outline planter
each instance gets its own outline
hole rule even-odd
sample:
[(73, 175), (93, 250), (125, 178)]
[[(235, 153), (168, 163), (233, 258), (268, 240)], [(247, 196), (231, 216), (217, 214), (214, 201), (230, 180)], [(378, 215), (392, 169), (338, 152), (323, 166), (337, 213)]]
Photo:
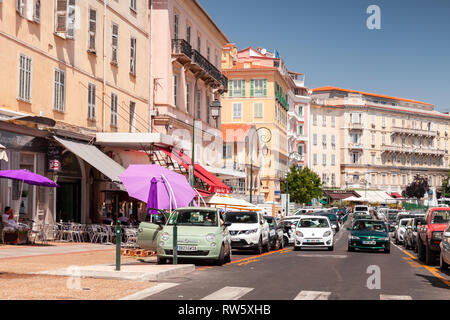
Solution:
[(28, 233), (26, 233), (15, 231), (17, 232), (9, 232), (4, 234), (4, 243), (7, 244), (27, 244), (28, 240)]

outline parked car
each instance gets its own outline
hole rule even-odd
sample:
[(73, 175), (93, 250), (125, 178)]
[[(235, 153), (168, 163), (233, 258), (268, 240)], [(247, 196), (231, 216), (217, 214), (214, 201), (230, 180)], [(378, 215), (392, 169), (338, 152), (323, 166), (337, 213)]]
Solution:
[(395, 240), (394, 240), (397, 245), (404, 243), (404, 239), (406, 231), (406, 227), (409, 221), (413, 219), (411, 218), (404, 218), (400, 220), (399, 221), (398, 225), (396, 225), (396, 228), (393, 236)]
[(329, 218), (334, 234), (335, 233), (339, 232), (340, 228), (340, 225), (339, 220), (337, 214), (331, 213), (321, 213), (319, 214), (314, 214), (316, 215), (325, 216)]
[(230, 223), (224, 221), (223, 217), (218, 209), (193, 207), (176, 209), (173, 214), (168, 218), (164, 217), (155, 223), (142, 222), (138, 227), (137, 243), (140, 248), (157, 252), (157, 264), (164, 264), (169, 260), (173, 259), (173, 227), (175, 220), (177, 225), (177, 257), (181, 259), (185, 258), (210, 261), (214, 262), (218, 265), (222, 265), (227, 262), (230, 262), (232, 254), (231, 247), (231, 238), (228, 230)]
[(351, 232), (350, 233), (348, 239), (348, 251), (352, 252), (356, 249), (382, 250), (386, 253), (390, 253), (390, 243), (389, 232), (385, 222), (379, 220), (371, 219), (365, 220), (358, 220), (353, 223), (352, 227), (347, 229)]
[(329, 218), (325, 216), (305, 216), (300, 219), (295, 230), (295, 235), (294, 250), (300, 250), (303, 248), (328, 248), (329, 252), (334, 250), (334, 235), (332, 227)]
[(270, 231), (268, 222), (263, 217), (262, 213), (258, 212), (253, 212), (240, 211), (236, 212), (227, 212), (225, 215), (225, 221), (232, 223), (229, 229), (231, 236), (231, 245), (232, 249), (247, 250), (253, 250), (260, 255), (263, 251), (268, 252), (270, 249)]
[(406, 230), (404, 238), (404, 245), (406, 249), (411, 249), (417, 252), (417, 245), (416, 241), (417, 237), (417, 227), (419, 224), (424, 222), (424, 218), (422, 217), (413, 217), (408, 223), (406, 227)]
[(441, 248), (440, 257), (440, 270), (443, 271), (448, 269), (449, 268), (450, 260), (450, 222), (449, 222), (444, 232), (442, 240), (440, 244), (440, 250)]
[(396, 209), (388, 209), (387, 213), (386, 214), (386, 221), (385, 221), (388, 227), (390, 233), (395, 231), (396, 219), (399, 211)]
[(417, 233), (418, 256), (419, 260), (423, 261), (428, 265), (433, 263), (435, 259), (440, 253), (440, 244), (443, 237), (443, 234), (450, 220), (450, 208), (442, 207), (429, 208), (425, 216), (424, 223), (419, 226)]
[(284, 246), (284, 242), (283, 238), (284, 234), (283, 226), (285, 225), (279, 225), (274, 217), (270, 216), (263, 216), (263, 217), (267, 222), (269, 225), (269, 239), (270, 245), (273, 250), (278, 250), (283, 248)]

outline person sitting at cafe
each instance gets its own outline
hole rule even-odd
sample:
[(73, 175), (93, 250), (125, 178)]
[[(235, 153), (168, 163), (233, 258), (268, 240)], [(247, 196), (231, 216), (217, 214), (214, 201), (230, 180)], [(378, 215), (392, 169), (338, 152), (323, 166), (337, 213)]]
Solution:
[(2, 219), (4, 230), (4, 231), (8, 232), (21, 231), (29, 231), (30, 229), (28, 226), (19, 224), (15, 221), (14, 216), (13, 210), (8, 206), (6, 206), (5, 209), (3, 216), (2, 214)]

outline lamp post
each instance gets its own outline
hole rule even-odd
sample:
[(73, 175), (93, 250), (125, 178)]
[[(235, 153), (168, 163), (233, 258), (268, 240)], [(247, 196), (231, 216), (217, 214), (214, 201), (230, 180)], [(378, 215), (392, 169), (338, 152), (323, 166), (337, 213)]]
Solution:
[(250, 203), (254, 203), (252, 202), (253, 186), (253, 141), (255, 133), (257, 133), (261, 130), (265, 131), (265, 133), (260, 136), (258, 133), (259, 142), (260, 140), (263, 144), (264, 142), (263, 151), (263, 156), (266, 157), (268, 153), (268, 150), (267, 143), (271, 141), (272, 135), (272, 133), (270, 129), (266, 127), (261, 127), (255, 130), (254, 130), (251, 136), (250, 143)]
[(301, 155), (297, 152), (294, 151), (290, 153), (287, 160), (288, 164), (288, 171), (286, 175), (286, 216), (290, 215), (289, 214), (289, 191), (288, 176), (290, 168), (290, 162), (291, 158), (298, 159), (302, 158), (301, 157)]

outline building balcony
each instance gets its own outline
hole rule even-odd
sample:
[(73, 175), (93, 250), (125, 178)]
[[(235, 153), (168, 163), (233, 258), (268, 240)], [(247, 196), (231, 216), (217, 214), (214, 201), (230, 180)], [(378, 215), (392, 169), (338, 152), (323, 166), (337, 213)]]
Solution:
[(354, 123), (350, 122), (348, 127), (349, 127), (350, 130), (363, 130), (364, 128), (364, 124), (362, 123)]
[(405, 135), (414, 136), (418, 136), (435, 137), (438, 135), (437, 131), (431, 131), (419, 129), (409, 128), (393, 127), (391, 128), (392, 134)]
[(364, 146), (360, 143), (349, 143), (348, 147), (349, 147), (350, 150), (362, 151), (363, 147)]
[(384, 151), (385, 152), (393, 153), (408, 154), (423, 154), (439, 156), (443, 156), (448, 152), (440, 149), (426, 148), (418, 146), (407, 146), (389, 145), (385, 145), (384, 147), (383, 145)]
[(308, 141), (308, 137), (304, 135), (299, 134), (295, 132), (289, 131), (288, 134), (288, 139), (293, 139), (299, 141)]
[(288, 114), (288, 116), (292, 117), (296, 119), (298, 121), (304, 122), (304, 120), (305, 120), (303, 115), (301, 115), (294, 111), (289, 111)]
[(228, 92), (228, 79), (212, 64), (196, 50), (192, 48), (188, 42), (182, 39), (172, 39), (172, 58), (184, 65), (185, 65), (195, 74), (199, 73), (201, 81), (202, 80), (213, 88), (219, 89), (219, 93)]

